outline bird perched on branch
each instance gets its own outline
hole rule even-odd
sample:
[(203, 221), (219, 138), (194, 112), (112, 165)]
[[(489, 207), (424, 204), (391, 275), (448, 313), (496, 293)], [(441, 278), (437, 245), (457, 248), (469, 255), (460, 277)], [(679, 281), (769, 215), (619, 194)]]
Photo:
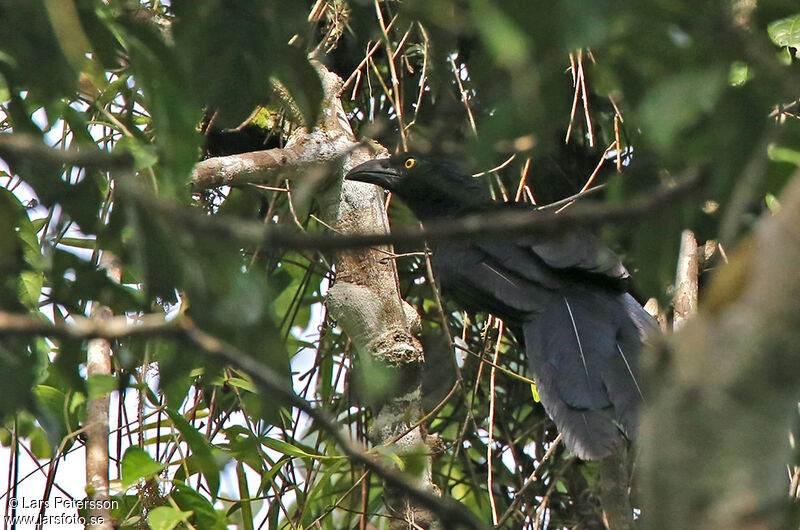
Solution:
[[(503, 319), (507, 325), (521, 332), (542, 404), (562, 434), (567, 448), (583, 459), (601, 459), (617, 452), (636, 432), (638, 405), (644, 400), (636, 375), (637, 362), (646, 334), (655, 327), (652, 319), (625, 289), (629, 274), (616, 255), (588, 232), (573, 229), (554, 234), (534, 233), (503, 239), (474, 238), (436, 243), (432, 248), (432, 268), (444, 296), (468, 311), (485, 311)], [(450, 219), (507, 208), (530, 209), (530, 205), (494, 202), (483, 184), (446, 158), (406, 153), (363, 163), (348, 173), (345, 179), (379, 185), (403, 201), (421, 222)]]

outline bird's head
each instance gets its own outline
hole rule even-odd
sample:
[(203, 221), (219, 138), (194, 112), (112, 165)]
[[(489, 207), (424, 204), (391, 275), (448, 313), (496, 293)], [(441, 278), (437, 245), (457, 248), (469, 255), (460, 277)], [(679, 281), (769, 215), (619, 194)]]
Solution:
[(418, 219), (423, 220), (440, 217), (456, 216), (467, 213), (474, 213), (476, 209), (492, 202), (488, 191), (480, 180), (474, 178), (449, 158), (411, 153), (401, 153), (387, 158), (371, 160), (352, 169), (346, 176), (347, 180), (363, 182), (374, 184), (392, 192), (409, 206)]

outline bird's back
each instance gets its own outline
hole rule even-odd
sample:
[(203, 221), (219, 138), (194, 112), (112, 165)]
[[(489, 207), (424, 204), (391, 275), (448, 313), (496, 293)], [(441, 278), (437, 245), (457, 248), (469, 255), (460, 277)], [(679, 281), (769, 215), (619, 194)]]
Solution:
[(651, 318), (625, 290), (628, 274), (615, 254), (587, 232), (573, 231), (555, 235), (530, 235), (508, 239), (447, 242), (434, 246), (432, 259), (435, 275), (445, 296), (466, 310), (492, 313), (514, 328), (522, 330), (529, 366), (534, 374), (543, 405), (562, 433), (567, 447), (581, 458), (602, 459), (635, 435), (637, 411), (643, 397), (635, 372), (644, 337), (653, 326)]

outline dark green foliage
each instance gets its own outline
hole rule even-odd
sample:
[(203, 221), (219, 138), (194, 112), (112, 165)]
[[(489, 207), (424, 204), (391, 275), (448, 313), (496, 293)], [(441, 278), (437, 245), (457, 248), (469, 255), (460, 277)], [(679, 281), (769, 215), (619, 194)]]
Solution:
[[(289, 131), (318, 121), (321, 102), (320, 79), (306, 55), (325, 39), (320, 60), (346, 80), (373, 44), (384, 41), (372, 0), (325, 0), (326, 12), (309, 21), (313, 1), (180, 0), (171, 2), (0, 0), (0, 135), (21, 134), (53, 148), (53, 158), (2, 151), (0, 202), (0, 311), (69, 326), (99, 303), (121, 318), (163, 313), (264, 364), (358, 439), (366, 441), (371, 417), (362, 400), (379, 400), (403, 383), (353, 358), (350, 341), (325, 319), (319, 302), (330, 278), (330, 257), (245, 244), (211, 223), (247, 221), (312, 232), (328, 230), (310, 217), (324, 188), (301, 178), (291, 184), (292, 204), (280, 175), (266, 189), (250, 186), (190, 196), (190, 171), (200, 158), (284, 146)], [(410, 146), (458, 155), (469, 170), (484, 171), (517, 154), (503, 170), (484, 176), (497, 199), (514, 198), (528, 159), (527, 185), (540, 205), (578, 193), (619, 133), (621, 175), (612, 157), (603, 164), (592, 184), (607, 183), (604, 191), (584, 200), (617, 205), (697, 174), (704, 185), (642, 220), (595, 228), (625, 260), (634, 277), (637, 297), (667, 299), (674, 275), (680, 229), (693, 228), (701, 241), (725, 236), (730, 248), (749, 233), (759, 215), (780, 209), (779, 193), (800, 166), (800, 128), (795, 101), (798, 96), (798, 6), (791, 0), (759, 0), (752, 11), (726, 3), (484, 0), (379, 2), (385, 24), (398, 17), (388, 33), (401, 94), (395, 95), (384, 44), (341, 97), (355, 130), (395, 149), (402, 144), (396, 102), (403, 106), (403, 130)], [(268, 528), (318, 525), (330, 529), (388, 525), (382, 481), (342, 458), (330, 435), (239, 371), (212, 360), (197, 344), (169, 334), (112, 340), (115, 376), (86, 381), (87, 340), (4, 334), (0, 329), (0, 442), (14, 444), (13, 432), (40, 458), (55, 458), (77, 446), (89, 398), (115, 387), (141, 396), (142, 418), (133, 409), (120, 427), (125, 445), (110, 448), (123, 469), (138, 468), (135, 487), (119, 494), (113, 515), (122, 528), (135, 528), (155, 508), (166, 521), (186, 520), (196, 528), (224, 528), (251, 513)], [(480, 358), (494, 356), (496, 332), (483, 315), (440, 314), (421, 256), (396, 258), (402, 294), (421, 312), (427, 365), (423, 401), (427, 411), (439, 406), (456, 381), (453, 353), (442, 326), (457, 338), (462, 385), (426, 424), (443, 442), (445, 451), (432, 460), (435, 483), (486, 521), (492, 520), (487, 484), (488, 414), (494, 399), (493, 492), (499, 515), (509, 508), (524, 480), (538, 469), (522, 509), (503, 524), (532, 527), (536, 509), (545, 505), (550, 528), (598, 525), (595, 471), (557, 447), (546, 462), (541, 460), (557, 434), (526, 382), (497, 370), (493, 397)], [(107, 172), (64, 167), (57, 152), (66, 147), (92, 153), (130, 153), (134, 167)], [(583, 94), (578, 96), (569, 142), (564, 142), (575, 97), (569, 58), (582, 61), (593, 142), (589, 141)], [(520, 346), (505, 332), (498, 364), (517, 374), (527, 373)], [(396, 200), (389, 209), (393, 227), (417, 226), (407, 209)], [(122, 285), (109, 279), (99, 253), (113, 254), (122, 271)], [(247, 120), (259, 106), (271, 115), (269, 126)], [(276, 81), (292, 95), (295, 110), (275, 96)], [(225, 463), (236, 462), (238, 484), (226, 484)], [(158, 385), (144, 374), (158, 364)], [(144, 452), (122, 453), (141, 439)], [(422, 458), (409, 458), (408, 470), (417, 471)], [(424, 64), (427, 69), (422, 98), (418, 92)], [(420, 251), (418, 246), (398, 246), (397, 253)], [(225, 508), (216, 510), (209, 499), (218, 495)], [(396, 463), (380, 448), (381, 462)]]

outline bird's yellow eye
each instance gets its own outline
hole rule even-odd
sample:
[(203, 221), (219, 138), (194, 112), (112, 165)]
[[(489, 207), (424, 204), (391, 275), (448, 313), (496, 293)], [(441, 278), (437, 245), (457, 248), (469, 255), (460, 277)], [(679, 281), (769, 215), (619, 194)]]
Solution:
[(414, 158), (408, 158), (404, 163), (404, 167), (407, 169), (411, 169), (415, 164), (416, 162)]

